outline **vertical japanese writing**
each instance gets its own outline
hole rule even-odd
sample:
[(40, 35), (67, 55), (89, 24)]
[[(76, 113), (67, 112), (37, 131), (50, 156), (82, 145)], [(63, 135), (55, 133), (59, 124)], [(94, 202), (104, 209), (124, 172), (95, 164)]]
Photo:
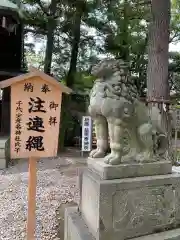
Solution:
[[(44, 122), (43, 118), (39, 117), (40, 116), (36, 116), (34, 117), (29, 117), (29, 121), (26, 123), (28, 132), (29, 131), (33, 131), (41, 133), (45, 132)], [(44, 150), (43, 136), (29, 136), (29, 137), (26, 141), (26, 150), (30, 151), (33, 149), (39, 151), (44, 151), (45, 149)], [(28, 103), (29, 105), (29, 110), (28, 108), (29, 113), (46, 113), (46, 111), (43, 104), (46, 102), (37, 96), (36, 99), (30, 97), (30, 99)]]
[[(44, 74), (45, 73), (39, 74), (41, 73), (33, 68), (32, 72), (24, 76), (22, 74), (19, 79), (20, 80), (14, 82), (11, 87), (11, 117), (12, 121), (11, 126), (11, 144), (10, 155), (12, 159), (17, 159), (35, 157), (35, 158), (52, 157), (57, 155), (60, 118), (61, 111), (61, 104), (63, 87)], [(68, 93), (68, 87), (67, 90)]]
[(60, 105), (58, 104), (53, 101), (51, 101), (49, 105), (50, 110), (53, 110), (54, 108), (55, 112), (58, 107)]
[(46, 109), (45, 111), (43, 104), (45, 103), (45, 101), (38, 97), (37, 96), (35, 101), (35, 99), (30, 97), (30, 101), (28, 102), (29, 106), (29, 110), (28, 108), (29, 113), (36, 112), (41, 112), (46, 113)]
[(43, 136), (29, 136), (28, 140), (26, 142), (26, 150), (32, 151), (30, 150), (34, 149), (38, 151), (43, 151), (45, 150), (43, 144)]
[(89, 117), (83, 117), (82, 135), (82, 151), (90, 151), (91, 149), (91, 142), (92, 138), (91, 140), (92, 136), (91, 136), (92, 134), (92, 129), (90, 128), (92, 128), (91, 124), (92, 126), (91, 118)]
[(49, 121), (49, 125), (54, 125), (55, 126), (57, 122), (56, 117), (54, 117), (50, 116)]
[(25, 83), (24, 86), (24, 91), (29, 92), (33, 92), (34, 88), (34, 86), (30, 83)]
[(88, 150), (89, 140), (88, 138), (89, 134), (89, 128), (85, 127), (84, 130), (84, 150)]
[[(53, 101), (51, 101), (49, 105), (50, 112), (51, 111), (56, 111), (59, 105), (60, 104), (58, 104)], [(57, 117), (51, 116), (50, 115), (49, 122), (50, 127), (51, 126), (55, 126), (57, 122)]]
[(16, 104), (16, 108), (15, 123), (15, 138), (14, 140), (15, 144), (14, 149), (16, 153), (19, 153), (21, 148), (21, 134), (22, 128), (21, 124), (22, 122), (22, 116), (23, 112), (22, 103), (23, 105), (22, 101), (17, 101)]
[(84, 119), (84, 150), (88, 150), (89, 142), (89, 136), (88, 138), (89, 134), (89, 119), (90, 118), (86, 117)]
[(44, 92), (46, 95), (46, 93), (51, 91), (48, 85), (47, 84), (43, 84), (41, 88), (41, 92)]
[(178, 129), (180, 128), (180, 110), (178, 109), (176, 109), (175, 114), (175, 128)]

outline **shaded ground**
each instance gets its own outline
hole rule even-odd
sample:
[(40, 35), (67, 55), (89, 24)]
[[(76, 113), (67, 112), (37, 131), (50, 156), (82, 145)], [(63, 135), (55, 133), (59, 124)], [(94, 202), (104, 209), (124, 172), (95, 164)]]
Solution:
[[(79, 193), (77, 177), (78, 173), (78, 169), (85, 166), (85, 159), (80, 157), (80, 152), (72, 149), (71, 150), (57, 158), (40, 160), (38, 163), (38, 170), (37, 174), (38, 178), (37, 189), (37, 207), (36, 214), (37, 218), (36, 227), (36, 240), (49, 239), (63, 240), (63, 226), (64, 208), (68, 205), (73, 205), (78, 203), (79, 199)], [(28, 162), (20, 159), (19, 163), (6, 170), (0, 171), (0, 239), (7, 240), (26, 240), (26, 228), (27, 206), (28, 173)]]

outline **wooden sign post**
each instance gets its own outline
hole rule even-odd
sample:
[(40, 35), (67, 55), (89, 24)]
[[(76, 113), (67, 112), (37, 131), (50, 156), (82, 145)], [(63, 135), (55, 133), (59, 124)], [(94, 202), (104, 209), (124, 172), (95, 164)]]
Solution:
[(31, 240), (35, 239), (34, 232), (35, 234), (36, 217), (35, 213), (36, 207), (36, 186), (37, 158), (52, 157), (57, 155), (58, 142), (60, 118), (62, 94), (64, 92), (69, 94), (71, 90), (51, 77), (38, 70), (33, 68), (31, 72), (23, 75), (6, 80), (0, 83), (0, 87), (3, 88), (11, 86), (11, 153), (11, 159), (29, 158), (29, 173), (28, 196), (28, 207), (27, 230), (27, 239)]

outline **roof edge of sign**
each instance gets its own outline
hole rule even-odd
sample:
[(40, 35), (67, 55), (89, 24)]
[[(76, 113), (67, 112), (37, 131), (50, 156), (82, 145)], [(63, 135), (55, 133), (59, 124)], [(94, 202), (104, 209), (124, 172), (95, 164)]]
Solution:
[(44, 80), (52, 84), (53, 85), (58, 87), (63, 92), (69, 94), (72, 92), (72, 89), (71, 89), (63, 84), (57, 81), (52, 77), (37, 69), (33, 67), (31, 67), (29, 73), (24, 74), (11, 78), (5, 80), (0, 82), (0, 88), (2, 89), (10, 86), (20, 82), (28, 79), (32, 77), (40, 77)]

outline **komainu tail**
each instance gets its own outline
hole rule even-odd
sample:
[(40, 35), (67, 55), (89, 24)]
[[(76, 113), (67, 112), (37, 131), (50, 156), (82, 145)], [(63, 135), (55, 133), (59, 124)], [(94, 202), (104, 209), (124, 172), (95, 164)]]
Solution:
[(162, 126), (161, 125), (162, 121), (162, 117), (159, 108), (156, 106), (152, 106), (149, 110), (149, 115), (152, 123), (153, 129), (154, 148), (155, 153), (162, 156), (163, 155), (166, 153), (168, 146), (168, 139), (167, 135), (163, 130)]

